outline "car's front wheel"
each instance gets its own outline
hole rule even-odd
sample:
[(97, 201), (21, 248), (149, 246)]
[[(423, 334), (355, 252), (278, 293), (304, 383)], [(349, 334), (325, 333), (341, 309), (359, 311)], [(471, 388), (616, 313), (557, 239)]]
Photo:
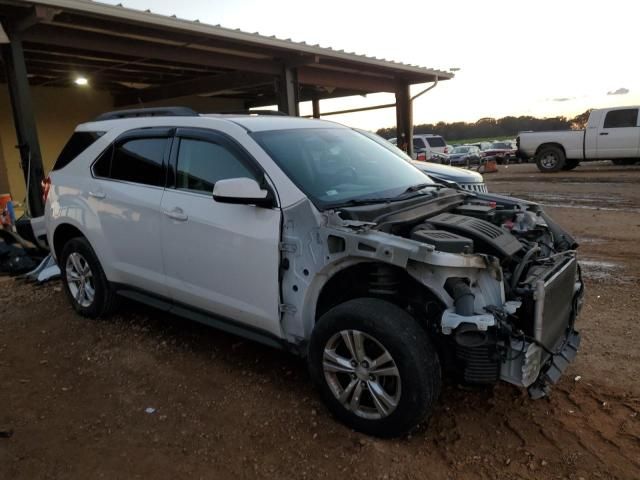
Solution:
[(360, 298), (340, 304), (323, 315), (316, 325), (309, 346), (309, 367), (312, 379), (328, 408), (337, 418), (350, 427), (361, 432), (382, 437), (398, 436), (411, 431), (430, 414), (439, 395), (441, 380), (440, 366), (436, 352), (423, 328), (404, 310), (386, 301), (370, 298)]
[(87, 240), (82, 237), (76, 237), (68, 241), (62, 249), (59, 264), (65, 291), (74, 309), (83, 316), (94, 318), (107, 315), (116, 307), (117, 299), (113, 287), (108, 281), (94, 251)]

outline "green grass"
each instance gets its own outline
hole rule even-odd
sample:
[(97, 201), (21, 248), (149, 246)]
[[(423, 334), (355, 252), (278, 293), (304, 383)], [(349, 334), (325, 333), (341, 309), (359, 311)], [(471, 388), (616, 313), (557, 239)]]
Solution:
[(515, 136), (499, 136), (495, 137), (478, 138), (462, 139), (447, 139), (448, 143), (457, 145), (468, 144), (472, 144), (484, 142), (490, 142), (494, 140), (500, 141), (501, 140), (511, 140), (515, 138)]

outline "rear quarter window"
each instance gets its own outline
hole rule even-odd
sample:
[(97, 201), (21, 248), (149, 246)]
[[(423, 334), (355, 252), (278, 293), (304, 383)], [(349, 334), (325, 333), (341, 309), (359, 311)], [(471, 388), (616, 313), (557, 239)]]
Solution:
[(442, 137), (426, 137), (426, 139), (431, 148), (435, 148), (444, 147), (447, 145)]
[(54, 165), (52, 170), (54, 171), (62, 169), (70, 163), (79, 155), (83, 152), (99, 138), (105, 133), (103, 132), (88, 132), (84, 131), (82, 132), (75, 132), (70, 138), (63, 148)]

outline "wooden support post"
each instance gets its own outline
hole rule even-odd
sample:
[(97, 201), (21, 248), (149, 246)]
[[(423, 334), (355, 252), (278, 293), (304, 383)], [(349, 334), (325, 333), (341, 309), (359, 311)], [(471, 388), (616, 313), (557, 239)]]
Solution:
[(44, 212), (44, 206), (42, 196), (41, 183), (44, 177), (42, 158), (37, 133), (35, 116), (31, 98), (29, 85), (22, 43), (20, 39), (12, 35), (10, 43), (1, 46), (2, 55), (5, 67), (8, 87), (12, 106), (13, 117), (21, 160), (21, 164), (27, 189), (27, 195), (29, 206), (29, 212), (32, 217), (42, 216)]
[(396, 89), (396, 108), (397, 130), (397, 138), (398, 146), (403, 149), (406, 144), (406, 151), (409, 156), (411, 156), (413, 151), (413, 123), (412, 104), (410, 94), (409, 83), (399, 83)]
[(284, 66), (278, 82), (278, 110), (291, 116), (299, 116), (299, 87), (296, 68)]
[(312, 100), (312, 108), (313, 118), (319, 119), (320, 117), (320, 105), (319, 101), (320, 101), (318, 97), (313, 97)]

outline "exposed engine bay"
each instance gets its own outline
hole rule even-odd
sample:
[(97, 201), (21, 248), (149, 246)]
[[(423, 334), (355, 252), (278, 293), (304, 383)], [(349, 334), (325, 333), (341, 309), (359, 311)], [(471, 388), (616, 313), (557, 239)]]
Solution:
[[(581, 305), (584, 289), (576, 256), (577, 245), (574, 239), (547, 216), (538, 204), (503, 196), (484, 194), (473, 195), (449, 189), (426, 193), (426, 197), (401, 206), (381, 204), (345, 208), (338, 213), (346, 224), (370, 231), (379, 231), (414, 241), (442, 254), (434, 263), (443, 262), (439, 258), (485, 259), (487, 270), (475, 269), (472, 265), (452, 268), (408, 262), (407, 269), (415, 278), (435, 292), (440, 308), (427, 304), (429, 328), (438, 339), (442, 361), (463, 383), (488, 384), (502, 380), (528, 388), (533, 397), (544, 397), (549, 383), (555, 383), (577, 352), (580, 338), (573, 325)], [(375, 295), (398, 295), (399, 291), (386, 292), (379, 286), (393, 284), (393, 274), (388, 271), (374, 272), (378, 283), (372, 282), (370, 292)]]

